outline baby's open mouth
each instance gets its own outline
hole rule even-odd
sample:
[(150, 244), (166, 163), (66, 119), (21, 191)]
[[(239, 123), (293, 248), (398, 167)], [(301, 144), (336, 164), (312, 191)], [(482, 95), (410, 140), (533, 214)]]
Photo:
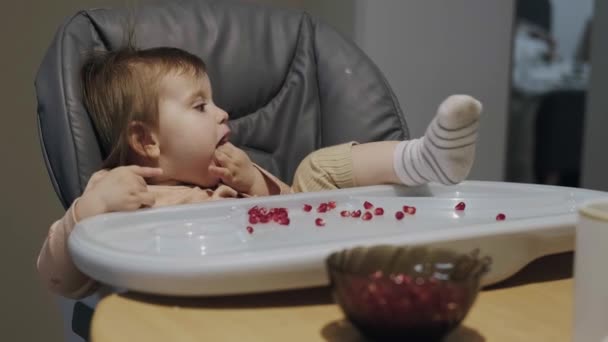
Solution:
[(228, 142), (229, 140), (229, 138), (230, 132), (227, 132), (220, 140), (217, 145), (216, 147), (218, 147)]

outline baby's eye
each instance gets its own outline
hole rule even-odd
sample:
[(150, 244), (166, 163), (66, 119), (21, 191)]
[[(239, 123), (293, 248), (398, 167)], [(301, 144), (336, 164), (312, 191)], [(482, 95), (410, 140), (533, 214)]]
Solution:
[(206, 103), (203, 103), (196, 105), (194, 108), (199, 111), (202, 112), (204, 112), (206, 107)]

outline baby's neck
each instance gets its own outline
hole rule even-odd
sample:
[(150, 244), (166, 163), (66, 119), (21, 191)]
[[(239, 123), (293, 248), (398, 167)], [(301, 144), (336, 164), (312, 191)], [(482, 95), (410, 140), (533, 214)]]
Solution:
[(165, 178), (161, 177), (157, 177), (148, 179), (146, 179), (147, 184), (150, 185), (175, 186), (192, 186), (191, 184), (187, 184), (177, 180), (169, 178)]
[(146, 179), (146, 181), (148, 185), (160, 186), (183, 186), (192, 188), (194, 187), (198, 187), (204, 189), (215, 189), (217, 188), (219, 184), (218, 184), (214, 186), (203, 186), (195, 184), (185, 182), (173, 179), (168, 178), (162, 179), (162, 177), (157, 177), (154, 179)]

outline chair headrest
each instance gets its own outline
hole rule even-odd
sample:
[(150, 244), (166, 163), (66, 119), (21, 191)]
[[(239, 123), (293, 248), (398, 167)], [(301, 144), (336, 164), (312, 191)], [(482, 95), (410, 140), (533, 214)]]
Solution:
[[(230, 125), (233, 131), (232, 142), (247, 151), (253, 160), (289, 183), (298, 164), (307, 154), (318, 148), (352, 140), (361, 142), (406, 138), (409, 133), (398, 103), (387, 82), (378, 69), (358, 47), (331, 28), (302, 11), (279, 9), (253, 4), (228, 1), (185, 0), (165, 2), (139, 7), (135, 13), (135, 37), (138, 48), (169, 46), (181, 48), (201, 57), (207, 65), (215, 102), (230, 114)], [(127, 24), (133, 13), (126, 9), (94, 9), (80, 12), (67, 20), (59, 29), (42, 62), (36, 78), (39, 129), (43, 152), (52, 182), (63, 204), (67, 207), (83, 190), (91, 174), (101, 167), (103, 156), (92, 124), (82, 101), (80, 78), (80, 66), (91, 51), (106, 51), (120, 48), (125, 40)]]

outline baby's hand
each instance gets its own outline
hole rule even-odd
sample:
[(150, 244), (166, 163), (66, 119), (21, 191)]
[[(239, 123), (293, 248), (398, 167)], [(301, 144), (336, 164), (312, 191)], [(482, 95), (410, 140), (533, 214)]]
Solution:
[(146, 182), (144, 178), (159, 176), (162, 174), (162, 170), (158, 168), (143, 167), (135, 165), (130, 165), (116, 168), (109, 171), (105, 170), (96, 172), (90, 179), (85, 191), (78, 203), (76, 212), (76, 216), (81, 219), (108, 212), (137, 210), (142, 207), (148, 207), (154, 205), (155, 201), (154, 194), (148, 191)]
[(209, 169), (210, 174), (214, 175), (222, 180), (223, 183), (242, 193), (252, 195), (256, 194), (254, 190), (260, 184), (265, 184), (265, 181), (259, 170), (255, 167), (245, 152), (228, 142), (217, 148), (214, 156), (217, 166), (211, 165)]

